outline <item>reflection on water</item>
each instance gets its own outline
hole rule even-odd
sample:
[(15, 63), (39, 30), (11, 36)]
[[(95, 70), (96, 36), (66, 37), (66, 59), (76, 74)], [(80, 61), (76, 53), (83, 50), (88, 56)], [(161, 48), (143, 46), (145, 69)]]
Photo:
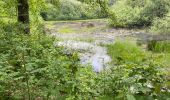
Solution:
[(91, 64), (89, 65), (93, 66), (93, 68), (95, 72), (99, 72), (102, 71), (106, 64), (110, 62), (111, 60), (110, 56), (106, 54), (108, 53), (107, 52), (106, 48), (95, 44), (86, 42), (74, 41), (65, 41), (61, 42), (57, 42), (59, 43), (57, 44), (58, 46), (62, 46), (66, 48), (71, 48), (71, 49), (79, 52), (80, 54), (81, 63), (85, 65), (87, 64)]
[[(103, 70), (104, 64), (102, 63), (104, 63), (102, 59), (100, 59), (94, 58), (92, 62), (92, 66), (93, 66), (95, 72), (99, 72)], [(99, 61), (100, 60), (102, 61)]]

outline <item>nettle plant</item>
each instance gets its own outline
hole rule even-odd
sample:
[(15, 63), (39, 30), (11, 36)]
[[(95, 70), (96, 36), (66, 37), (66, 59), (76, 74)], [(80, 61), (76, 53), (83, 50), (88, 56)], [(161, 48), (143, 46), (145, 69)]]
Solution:
[(38, 97), (45, 98), (49, 98), (54, 92), (55, 90), (55, 94), (61, 92), (59, 92), (61, 87), (65, 85), (61, 82), (66, 78), (70, 78), (71, 77), (70, 73), (74, 74), (77, 70), (75, 69), (80, 65), (78, 64), (79, 60), (77, 54), (74, 54), (69, 56), (64, 53), (62, 48), (56, 47), (53, 46), (54, 39), (44, 35), (33, 35), (29, 36), (13, 34), (8, 35), (4, 34), (1, 34), (0, 38), (0, 46), (1, 44), (0, 51), (0, 84), (1, 82), (0, 89), (0, 98), (3, 99), (18, 99), (34, 99)]
[(16, 34), (7, 34), (5, 33), (0, 35), (0, 80), (0, 99), (30, 99), (28, 100), (37, 99), (69, 99), (73, 100), (78, 99), (83, 99), (87, 98), (91, 99), (97, 96), (95, 81), (95, 79), (97, 76), (95, 72), (94, 73), (91, 67), (84, 68), (80, 65), (79, 58), (76, 52), (72, 52), (70, 53), (66, 52), (64, 48), (60, 47), (53, 46), (55, 38), (50, 37), (43, 34), (26, 35)]
[(161, 64), (157, 62), (152, 58), (152, 57), (148, 59), (152, 59), (154, 60), (149, 60), (144, 63), (138, 64), (133, 63), (117, 65), (110, 69), (112, 70), (101, 73), (101, 77), (99, 78), (98, 79), (98, 83), (96, 84), (100, 86), (100, 92), (104, 98), (107, 97), (118, 99), (124, 99), (133, 100), (131, 99), (135, 100), (140, 98), (141, 100), (145, 99), (149, 99), (149, 98), (153, 99), (168, 98), (164, 95), (168, 95), (168, 90), (166, 86), (166, 80), (164, 74), (161, 70), (160, 65), (161, 67)]

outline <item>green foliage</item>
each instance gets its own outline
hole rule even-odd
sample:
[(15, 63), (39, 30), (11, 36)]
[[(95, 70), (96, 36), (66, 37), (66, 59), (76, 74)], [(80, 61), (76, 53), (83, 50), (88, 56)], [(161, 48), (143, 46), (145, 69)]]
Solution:
[(57, 7), (49, 3), (50, 4), (46, 4), (46, 8), (44, 12), (44, 9), (42, 12), (41, 10), (41, 15), (44, 20), (55, 20), (55, 19), (59, 14), (59, 9), (57, 5)]
[[(97, 74), (98, 73), (93, 72), (91, 67), (87, 67), (80, 65), (79, 57), (76, 52), (72, 52), (68, 53), (67, 49), (59, 47), (54, 47), (55, 38), (48, 36), (44, 34), (39, 34), (42, 30), (41, 24), (42, 20), (39, 16), (41, 12), (45, 5), (45, 0), (29, 0), (30, 7), (31, 25), (32, 34), (28, 35), (23, 35), (20, 28), (25, 27), (21, 24), (16, 22), (16, 16), (12, 16), (15, 14), (15, 2), (10, 0), (0, 0), (0, 14), (9, 16), (0, 20), (0, 89), (0, 100), (21, 100), (19, 99), (27, 100), (47, 100), (66, 100), (102, 100), (106, 99), (110, 100), (111, 98), (121, 100), (139, 100), (156, 99), (165, 100), (169, 98), (169, 94), (168, 89), (170, 86), (162, 68), (169, 65), (169, 60), (170, 56), (168, 55), (165, 60), (164, 56), (160, 55), (151, 55), (147, 54), (133, 43), (126, 42), (117, 42), (112, 45), (108, 45), (108, 50), (115, 63), (110, 69)], [(62, 0), (64, 6), (62, 13), (56, 11), (57, 13), (67, 15), (62, 18), (70, 18), (70, 13), (72, 18), (78, 18), (83, 13), (77, 13), (77, 11), (71, 12), (66, 11), (71, 8), (72, 11), (82, 7), (82, 3), (66, 3), (68, 2)], [(169, 52), (169, 43), (158, 43), (154, 50), (159, 51), (164, 51)], [(131, 10), (134, 6), (136, 10), (132, 13), (142, 10), (135, 7), (137, 6), (142, 7), (143, 3), (138, 2), (141, 0), (137, 0), (129, 3)], [(110, 18), (115, 18), (114, 13), (110, 13)], [(88, 14), (83, 16), (91, 16), (88, 11), (89, 10), (83, 10), (88, 12)], [(90, 10), (89, 5), (83, 4), (86, 7)], [(51, 0), (47, 2), (55, 4)], [(136, 19), (129, 14), (130, 18)], [(129, 23), (134, 23), (132, 19)], [(125, 9), (128, 13), (130, 10)], [(65, 32), (70, 31), (64, 29)], [(75, 8), (74, 4), (77, 6)]]
[(151, 99), (151, 100), (155, 99), (162, 100), (160, 99), (165, 100), (170, 96), (168, 92), (162, 91), (161, 88), (166, 86), (169, 87), (168, 79), (164, 76), (165, 74), (163, 70), (170, 67), (168, 62), (167, 55), (166, 57), (164, 56), (168, 54), (159, 54), (161, 55), (154, 54), (147, 52), (142, 51), (141, 48), (137, 47), (134, 43), (130, 43), (126, 41), (127, 42), (117, 42), (111, 45), (107, 45), (108, 51), (116, 65), (112, 68), (111, 68), (110, 72), (106, 72), (103, 74), (107, 77), (101, 79), (103, 80), (105, 79), (105, 82), (104, 89), (107, 94), (107, 95), (112, 97), (114, 94), (115, 99), (123, 99), (127, 98), (128, 99), (132, 98), (138, 100), (138, 99), (142, 100)]
[(16, 6), (16, 0), (10, 1), (12, 0), (0, 0), (0, 6), (1, 4), (0, 9), (0, 13), (2, 18), (3, 16), (8, 17), (12, 17), (16, 16), (15, 9), (16, 11), (15, 7), (16, 8), (15, 4)]
[(42, 10), (41, 14), (45, 20), (71, 20), (80, 19), (84, 19), (99, 18), (101, 15), (102, 17), (101, 13), (101, 9), (97, 6), (93, 6), (93, 7), (89, 4), (83, 3), (79, 1), (75, 0), (60, 0), (60, 3), (56, 5), (54, 4), (49, 4), (48, 2), (47, 7), (47, 9), (46, 10)]
[(152, 26), (151, 27), (151, 31), (155, 33), (162, 34), (166, 35), (164, 34), (170, 34), (170, 10), (169, 13), (163, 18), (155, 18), (155, 19)]
[(113, 20), (112, 25), (118, 27), (138, 27), (151, 25), (151, 22), (152, 24), (154, 18), (158, 17), (160, 18), (164, 17), (164, 15), (168, 12), (169, 6), (169, 0), (119, 0), (121, 1), (117, 1), (115, 5), (114, 4), (112, 10), (114, 11), (116, 16), (116, 21), (115, 19), (111, 19)]
[(60, 4), (61, 9), (60, 7), (61, 13), (59, 15), (59, 19), (64, 19), (62, 20), (71, 19), (77, 19), (81, 17), (81, 3), (73, 0), (68, 0), (70, 1), (66, 0), (62, 0)]
[(123, 64), (118, 66), (114, 66), (111, 70), (112, 71), (103, 73), (104, 76), (102, 77), (98, 84), (100, 84), (102, 87), (103, 93), (111, 98), (113, 98), (116, 100), (121, 100), (123, 99), (128, 100), (131, 98), (138, 100), (140, 96), (142, 98), (144, 98), (140, 100), (145, 100), (151, 98), (151, 100), (153, 100), (157, 98), (159, 100), (165, 100), (169, 97), (164, 98), (166, 99), (161, 98), (165, 93), (165, 96), (167, 92), (165, 92), (161, 91), (161, 88), (165, 86), (165, 80), (163, 76), (161, 75), (163, 75), (160, 70), (159, 67), (155, 67), (160, 64), (156, 62), (153, 60), (149, 60), (154, 58), (151, 57), (147, 59), (148, 60), (144, 63), (138, 64)]
[(113, 18), (111, 14), (109, 18), (112, 19), (109, 21), (112, 26), (117, 27), (142, 27), (151, 26), (151, 32), (162, 34), (169, 34), (170, 30), (169, 32), (170, 22), (169, 23), (170, 16), (169, 18), (170, 14), (168, 12), (170, 8), (170, 1), (168, 0), (119, 0), (113, 5), (111, 9), (112, 9), (115, 14), (113, 14)]
[[(3, 9), (1, 10), (0, 11), (0, 20), (2, 26), (3, 26), (2, 24), (7, 24), (5, 25), (9, 24), (7, 25), (13, 27), (16, 27), (12, 24), (20, 24), (18, 23), (17, 22), (17, 0), (0, 0), (0, 9)], [(45, 4), (45, 0), (29, 0), (29, 4), (30, 22), (31, 31), (32, 33), (34, 32), (38, 33), (38, 32), (40, 29), (43, 21), (41, 17), (40, 16), (40, 12), (43, 8), (44, 9)], [(17, 28), (13, 28), (15, 29)], [(10, 25), (11, 24), (13, 25)]]
[(45, 0), (37, 0), (39, 1), (35, 0), (29, 0), (30, 15), (30, 24), (31, 32), (34, 33), (38, 33), (42, 31), (40, 28), (42, 28), (43, 20), (40, 15), (40, 11), (41, 13), (42, 9), (45, 9)]
[[(137, 22), (140, 21), (140, 15), (139, 17), (140, 9), (141, 8), (133, 8), (129, 6), (125, 5), (118, 5), (120, 6), (116, 6), (114, 9), (115, 15), (116, 15), (116, 19), (113, 19), (113, 21), (111, 23), (112, 26), (119, 27), (131, 27), (135, 25), (136, 25), (140, 24)], [(121, 6), (122, 6), (124, 7), (120, 9)]]
[(90, 67), (85, 68), (80, 66), (78, 56), (76, 52), (69, 53), (66, 49), (59, 47), (54, 47), (55, 38), (48, 36), (44, 34), (36, 34), (26, 35), (20, 34), (19, 30), (13, 30), (19, 27), (12, 27), (14, 29), (9, 30), (11, 27), (4, 26), (1, 28), (0, 41), (0, 98), (1, 100), (12, 99), (30, 99), (28, 100), (37, 99), (69, 99), (73, 100), (78, 99), (93, 98), (97, 93), (95, 90), (95, 83), (96, 73), (94, 73)]
[(54, 39), (50, 37), (43, 35), (34, 35), (28, 36), (13, 34), (9, 35), (5, 34), (1, 34), (0, 39), (0, 83), (1, 83), (0, 88), (0, 99), (37, 99), (35, 98), (50, 99), (54, 98), (56, 99), (63, 98), (74, 99), (87, 98), (87, 97), (91, 98), (94, 92), (93, 88), (95, 88), (94, 79), (96, 77), (94, 73), (91, 68), (81, 68), (79, 65), (79, 61), (78, 57), (76, 53), (69, 54), (65, 54), (64, 49), (57, 47), (53, 46)]
[[(54, 47), (54, 38), (44, 35), (36, 34), (28, 36), (23, 35), (19, 34), (9, 34), (9, 32), (0, 35), (0, 84), (0, 99), (60, 99), (64, 100), (67, 99), (72, 100), (91, 99), (95, 99), (99, 100), (105, 98), (125, 99), (136, 98), (134, 99), (143, 98), (152, 98), (156, 99), (162, 96), (166, 98), (167, 90), (161, 91), (162, 87), (166, 87), (164, 78), (165, 79), (164, 75), (161, 71), (162, 63), (157, 59), (161, 57), (147, 56), (149, 57), (142, 61), (144, 55), (142, 51), (133, 43), (122, 42), (118, 42), (110, 46), (110, 51), (113, 50), (115, 54), (111, 56), (114, 57), (118, 63), (113, 67), (109, 70), (97, 74), (93, 72), (91, 67), (82, 67), (79, 63), (79, 59), (76, 53), (68, 53), (65, 49), (58, 47)], [(122, 59), (120, 62), (120, 58)]]
[[(42, 34), (33, 34), (28, 36), (20, 34), (19, 30), (13, 31), (19, 27), (12, 27), (4, 26), (1, 28), (0, 41), (0, 79), (0, 99), (33, 99), (40, 98), (44, 99), (61, 98), (69, 98), (73, 96), (77, 96), (75, 98), (80, 95), (85, 95), (83, 92), (85, 92), (87, 86), (89, 81), (84, 79), (82, 82), (80, 79), (89, 75), (92, 75), (96, 73), (91, 73), (92, 70), (90, 69), (81, 68), (79, 64), (79, 60), (76, 53), (67, 54), (63, 48), (56, 47), (52, 44), (54, 44), (54, 38)], [(82, 73), (87, 72), (88, 69), (89, 73)], [(83, 87), (85, 90), (82, 92)], [(88, 91), (86, 95), (90, 94), (88, 93)], [(80, 83), (83, 83), (82, 86)], [(82, 87), (80, 89), (77, 88)]]

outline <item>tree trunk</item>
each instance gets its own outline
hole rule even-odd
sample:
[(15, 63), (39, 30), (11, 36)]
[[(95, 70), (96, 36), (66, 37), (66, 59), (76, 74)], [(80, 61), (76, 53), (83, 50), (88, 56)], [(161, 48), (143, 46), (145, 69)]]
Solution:
[(25, 33), (25, 34), (29, 34), (30, 32), (29, 18), (29, 7), (28, 0), (18, 0), (18, 22), (22, 23), (24, 25), (24, 29), (23, 29)]

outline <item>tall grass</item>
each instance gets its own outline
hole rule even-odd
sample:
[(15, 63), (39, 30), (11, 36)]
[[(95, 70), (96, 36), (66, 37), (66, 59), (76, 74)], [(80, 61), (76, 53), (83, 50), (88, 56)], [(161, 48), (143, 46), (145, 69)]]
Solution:
[(163, 52), (170, 53), (170, 41), (155, 41), (155, 43), (151, 43), (150, 46), (151, 44), (150, 49), (151, 51), (156, 52), (160, 52), (158, 53)]
[(144, 60), (145, 54), (143, 50), (140, 49), (142, 48), (137, 47), (137, 45), (135, 43), (127, 41), (121, 42), (122, 41), (118, 41), (114, 44), (107, 45), (109, 55), (112, 57), (113, 61), (114, 61), (119, 64), (122, 63), (133, 63), (142, 62), (143, 58)]

